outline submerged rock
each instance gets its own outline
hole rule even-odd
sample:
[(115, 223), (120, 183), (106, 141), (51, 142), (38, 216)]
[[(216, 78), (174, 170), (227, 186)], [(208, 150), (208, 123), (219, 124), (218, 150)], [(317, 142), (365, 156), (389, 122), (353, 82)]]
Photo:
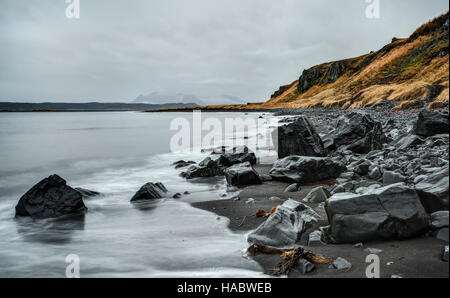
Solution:
[(84, 198), (89, 198), (98, 196), (102, 195), (98, 192), (82, 188), (75, 188), (75, 190), (79, 192), (83, 197)]
[(431, 111), (422, 111), (419, 115), (416, 123), (414, 129), (416, 134), (422, 136), (426, 137), (433, 136), (439, 134), (449, 134), (449, 117), (448, 113), (444, 113)]
[(275, 162), (270, 172), (270, 174), (274, 180), (290, 183), (313, 182), (317, 182), (333, 178), (338, 178), (340, 174), (346, 171), (346, 167), (342, 163), (334, 161), (330, 158), (309, 157), (293, 156), (289, 156)]
[(187, 170), (184, 176), (188, 179), (200, 178), (213, 177), (220, 175), (222, 172), (222, 170), (217, 161), (212, 159), (208, 157), (199, 164), (197, 165), (191, 165)]
[(245, 146), (241, 146), (243, 147), (234, 147), (231, 153), (226, 153), (220, 156), (219, 160), (219, 164), (228, 167), (238, 164), (246, 162), (248, 162), (253, 165), (255, 165), (257, 161), (256, 155), (247, 147)]
[(60, 217), (66, 215), (85, 212), (87, 209), (82, 199), (82, 194), (78, 191), (67, 185), (64, 179), (57, 175), (53, 175), (44, 179), (34, 186), (25, 194), (20, 199), (16, 207), (16, 217), (30, 217), (40, 219)]
[(165, 197), (167, 192), (168, 192), (165, 186), (161, 183), (148, 183), (141, 187), (141, 189), (132, 197), (131, 202), (139, 201), (144, 200), (149, 200), (160, 199)]
[(234, 186), (239, 186), (258, 185), (264, 183), (259, 175), (253, 168), (249, 161), (244, 163), (235, 165), (225, 170), (225, 176), (227, 181), (229, 185)]
[(329, 237), (333, 242), (340, 243), (353, 243), (378, 240), (403, 239), (423, 234), (429, 230), (430, 226), (430, 219), (425, 211), (415, 190), (414, 190), (401, 183), (373, 190), (372, 192), (360, 195), (347, 193), (337, 194), (330, 198), (326, 203), (326, 210), (331, 227), (328, 231), (330, 233)]
[(314, 128), (305, 116), (300, 116), (293, 122), (278, 128), (278, 154), (279, 158), (283, 158), (292, 155), (322, 157), (327, 155), (320, 137), (315, 131)]
[(319, 221), (321, 218), (316, 212), (307, 206), (299, 202), (292, 200), (288, 200), (283, 205), (279, 206), (273, 214), (253, 232), (248, 237), (248, 241), (252, 243), (259, 243), (274, 247), (286, 247), (294, 245), (300, 238), (304, 232), (306, 230), (313, 224)]

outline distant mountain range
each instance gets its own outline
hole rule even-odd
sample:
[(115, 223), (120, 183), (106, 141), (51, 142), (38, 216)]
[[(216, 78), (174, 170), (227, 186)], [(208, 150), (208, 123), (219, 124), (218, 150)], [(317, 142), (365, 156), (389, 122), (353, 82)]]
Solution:
[(0, 102), (0, 111), (17, 112), (24, 111), (22, 112), (37, 111), (153, 111), (165, 108), (180, 108), (197, 107), (197, 103), (171, 103), (157, 104), (135, 103), (103, 103), (99, 102), (81, 103), (54, 103), (50, 102), (42, 103), (27, 103), (5, 102)]
[(153, 92), (147, 95), (140, 95), (132, 102), (137, 103), (157, 104), (174, 103), (195, 103), (202, 106), (207, 105), (219, 105), (238, 104), (242, 104), (245, 102), (240, 98), (235, 96), (229, 95), (205, 96), (198, 96), (190, 94), (177, 93), (175, 94), (157, 92)]

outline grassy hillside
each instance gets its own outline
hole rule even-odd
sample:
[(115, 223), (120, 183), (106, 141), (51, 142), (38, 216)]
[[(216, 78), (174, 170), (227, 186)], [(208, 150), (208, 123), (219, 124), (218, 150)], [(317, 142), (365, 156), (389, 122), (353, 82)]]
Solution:
[(391, 44), (387, 45), (380, 50), (360, 57), (326, 63), (305, 70), (300, 78), (289, 85), (281, 87), (263, 107), (298, 107), (339, 106), (352, 108), (377, 105), (388, 102), (395, 108), (404, 108), (426, 105), (432, 109), (448, 102), (449, 98), (449, 37), (448, 33), (449, 15), (448, 13), (434, 19), (418, 28), (409, 38), (401, 39), (394, 38)]

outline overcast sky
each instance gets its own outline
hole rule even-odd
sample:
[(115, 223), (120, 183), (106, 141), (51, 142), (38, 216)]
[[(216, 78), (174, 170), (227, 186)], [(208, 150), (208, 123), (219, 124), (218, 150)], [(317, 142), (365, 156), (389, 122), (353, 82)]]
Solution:
[(66, 0), (0, 0), (0, 101), (72, 101), (76, 102), (97, 101), (131, 101), (139, 95), (153, 92), (193, 94), (197, 96), (230, 95), (237, 96), (247, 101), (265, 101), (279, 86), (295, 81), (304, 69), (320, 63), (361, 55), (380, 48), (391, 41), (392, 37), (408, 37), (419, 25), (449, 10), (447, 0), (380, 0), (380, 19), (368, 19), (365, 14), (366, 0), (134, 0), (81, 0), (81, 16), (79, 20), (68, 19), (65, 14)]

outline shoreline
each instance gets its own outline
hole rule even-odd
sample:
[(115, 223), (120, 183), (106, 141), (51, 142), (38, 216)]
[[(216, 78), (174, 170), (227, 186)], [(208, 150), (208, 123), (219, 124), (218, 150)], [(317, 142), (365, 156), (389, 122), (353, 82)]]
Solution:
[[(306, 203), (324, 219), (305, 232), (297, 244), (306, 247), (309, 251), (335, 259), (341, 257), (347, 260), (353, 265), (349, 271), (339, 271), (327, 268), (330, 265), (316, 265), (317, 269), (308, 274), (304, 275), (294, 269), (287, 277), (291, 278), (367, 278), (365, 273), (367, 268), (366, 257), (370, 254), (363, 250), (369, 248), (381, 249), (383, 252), (379, 254), (381, 271), (381, 278), (390, 278), (394, 275), (410, 278), (449, 278), (449, 264), (441, 261), (442, 248), (445, 242), (430, 236), (424, 236), (403, 240), (377, 241), (364, 243), (364, 248), (358, 248), (351, 244), (329, 244), (318, 247), (307, 247), (307, 240), (309, 233), (328, 223), (325, 210), (317, 204)], [(267, 219), (254, 216), (259, 209), (269, 210), (273, 207), (281, 204), (290, 198), (300, 202), (312, 188), (322, 185), (328, 189), (329, 185), (320, 183), (312, 185), (303, 185), (299, 192), (289, 193), (282, 192), (290, 183), (271, 181), (262, 185), (250, 186), (242, 189), (238, 200), (233, 199), (215, 200), (191, 203), (191, 206), (229, 219), (229, 228), (232, 232), (246, 234), (254, 230)], [(259, 255), (251, 258), (261, 266), (266, 274), (280, 263), (281, 257), (277, 255)], [(271, 166), (258, 164), (254, 168), (260, 174), (267, 174)], [(252, 197), (256, 202), (249, 204), (245, 203)], [(280, 199), (268, 199), (273, 196)]]

